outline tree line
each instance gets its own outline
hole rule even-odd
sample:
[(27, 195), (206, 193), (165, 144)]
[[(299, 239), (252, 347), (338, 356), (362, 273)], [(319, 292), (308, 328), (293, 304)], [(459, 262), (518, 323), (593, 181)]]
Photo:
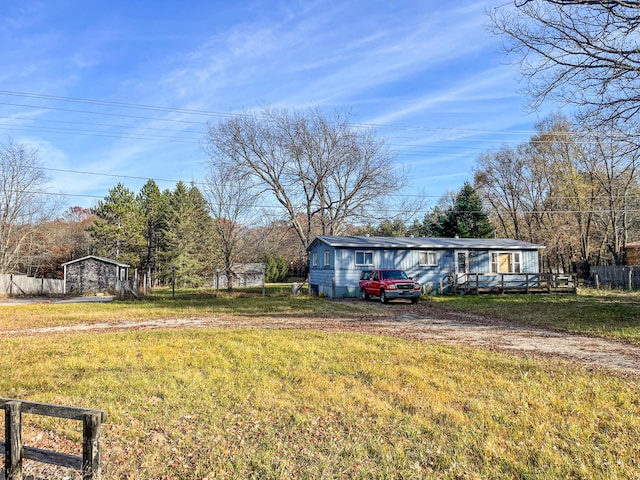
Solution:
[[(346, 235), (350, 234), (482, 237), (507, 237), (545, 245), (542, 268), (587, 271), (591, 264), (623, 264), (626, 245), (640, 236), (638, 162), (640, 139), (640, 105), (638, 101), (640, 53), (637, 24), (640, 2), (623, 0), (515, 0), (488, 11), (490, 28), (503, 39), (504, 52), (516, 59), (533, 109), (549, 99), (557, 99), (576, 109), (564, 115), (554, 114), (540, 122), (528, 141), (483, 152), (478, 158), (468, 181), (458, 192), (446, 194), (422, 220), (390, 215), (389, 211), (423, 212), (424, 200), (400, 204), (407, 177), (395, 160), (395, 155), (373, 129), (352, 123), (350, 111), (291, 110), (263, 107), (208, 124), (203, 136), (208, 169), (200, 186), (179, 182), (173, 191), (161, 191), (151, 179), (136, 195), (119, 183), (92, 210), (73, 208), (56, 218), (61, 206), (45, 189), (46, 179), (35, 151), (10, 140), (0, 146), (0, 271), (46, 275), (61, 261), (87, 252), (118, 258), (149, 274), (155, 283), (165, 282), (174, 268), (184, 285), (197, 285), (216, 268), (231, 276), (234, 261), (269, 260), (269, 270), (282, 277), (285, 266), (303, 273), (306, 265), (305, 247), (315, 234)], [(264, 209), (278, 207), (284, 214), (270, 220)]]

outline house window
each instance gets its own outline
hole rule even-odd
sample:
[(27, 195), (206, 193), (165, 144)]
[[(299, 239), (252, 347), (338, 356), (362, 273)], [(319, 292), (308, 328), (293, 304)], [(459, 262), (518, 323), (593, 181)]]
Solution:
[(521, 267), (520, 252), (491, 252), (491, 273), (521, 273)]
[(324, 254), (324, 266), (330, 266), (330, 253), (329, 251), (325, 251)]
[(313, 267), (317, 267), (318, 265), (318, 256), (317, 252), (314, 252), (312, 256), (312, 263)]
[(422, 251), (418, 253), (420, 254), (419, 263), (422, 266), (434, 266), (437, 264), (436, 259), (436, 255), (434, 251)]
[(369, 251), (355, 251), (355, 262), (356, 266), (367, 265), (373, 265), (373, 252)]

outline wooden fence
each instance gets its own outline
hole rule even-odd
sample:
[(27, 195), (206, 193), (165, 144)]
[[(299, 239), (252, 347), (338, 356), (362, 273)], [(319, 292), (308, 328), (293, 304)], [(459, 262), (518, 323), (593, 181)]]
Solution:
[(0, 274), (0, 294), (4, 294), (9, 296), (32, 295), (62, 295), (64, 291), (64, 280), (29, 277), (25, 275), (9, 274)]
[(573, 274), (535, 273), (493, 273), (487, 274), (468, 273), (457, 275), (454, 279), (453, 291), (457, 293), (527, 293), (575, 293), (577, 288), (577, 276)]
[[(101, 474), (99, 445), (101, 424), (107, 420), (106, 411), (23, 401), (14, 399), (0, 398), (0, 408), (5, 409), (5, 442), (0, 442), (0, 454), (5, 455), (4, 479), (9, 480), (22, 480), (22, 465), (23, 459), (69, 468), (81, 471), (83, 480), (101, 480)], [(39, 415), (83, 421), (83, 432), (82, 457), (25, 446), (22, 442), (22, 413)]]
[(636, 290), (640, 289), (640, 266), (592, 266), (590, 269), (590, 280), (595, 288), (621, 288), (629, 290)]

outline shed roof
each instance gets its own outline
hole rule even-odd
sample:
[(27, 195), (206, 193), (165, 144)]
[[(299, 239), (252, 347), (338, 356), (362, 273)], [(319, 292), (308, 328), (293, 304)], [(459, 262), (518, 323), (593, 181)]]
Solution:
[(522, 241), (510, 239), (498, 239), (494, 238), (486, 239), (464, 238), (408, 237), (352, 236), (316, 236), (306, 249), (311, 250), (316, 243), (321, 242), (333, 247), (354, 248), (375, 248), (398, 249), (464, 249), (509, 250), (536, 250), (545, 248), (545, 246)]
[(72, 260), (68, 262), (63, 263), (62, 266), (64, 266), (75, 263), (87, 260), (88, 259), (93, 259), (118, 266), (128, 268), (130, 267), (130, 265), (119, 262), (115, 260), (103, 257), (93, 255), (89, 255), (84, 257)]
[(246, 263), (242, 264), (234, 264), (232, 267), (233, 272), (236, 274), (241, 274), (250, 275), (248, 274), (256, 275), (260, 275), (264, 273), (265, 269), (265, 265), (262, 263)]

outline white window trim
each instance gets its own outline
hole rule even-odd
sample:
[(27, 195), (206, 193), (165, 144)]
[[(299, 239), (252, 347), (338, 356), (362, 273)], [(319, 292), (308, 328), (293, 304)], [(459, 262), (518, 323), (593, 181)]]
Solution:
[[(369, 250), (356, 250), (354, 251), (354, 255), (355, 265), (358, 266), (373, 266), (373, 251)], [(359, 253), (363, 253), (363, 263), (358, 263), (357, 258)], [(367, 261), (367, 254), (370, 254), (371, 259), (370, 263), (366, 263)]]
[(325, 251), (324, 254), (324, 266), (330, 266), (330, 251)]
[[(504, 273), (513, 273), (517, 274), (522, 273), (522, 252), (518, 251), (491, 251), (490, 265), (491, 273), (499, 274)], [(509, 255), (510, 259), (509, 264), (512, 270), (507, 272), (499, 272), (500, 264), (499, 259), (500, 255)], [(516, 262), (516, 255), (518, 260)]]
[[(419, 251), (419, 265), (422, 266), (437, 266), (437, 259), (436, 252), (432, 250), (427, 250), (429, 251)], [(427, 262), (426, 263), (422, 262), (423, 255), (423, 253), (427, 260)], [(429, 256), (433, 254), (433, 262), (429, 262)]]
[(312, 256), (312, 265), (313, 267), (317, 267), (318, 265), (318, 256), (317, 252), (314, 252)]

